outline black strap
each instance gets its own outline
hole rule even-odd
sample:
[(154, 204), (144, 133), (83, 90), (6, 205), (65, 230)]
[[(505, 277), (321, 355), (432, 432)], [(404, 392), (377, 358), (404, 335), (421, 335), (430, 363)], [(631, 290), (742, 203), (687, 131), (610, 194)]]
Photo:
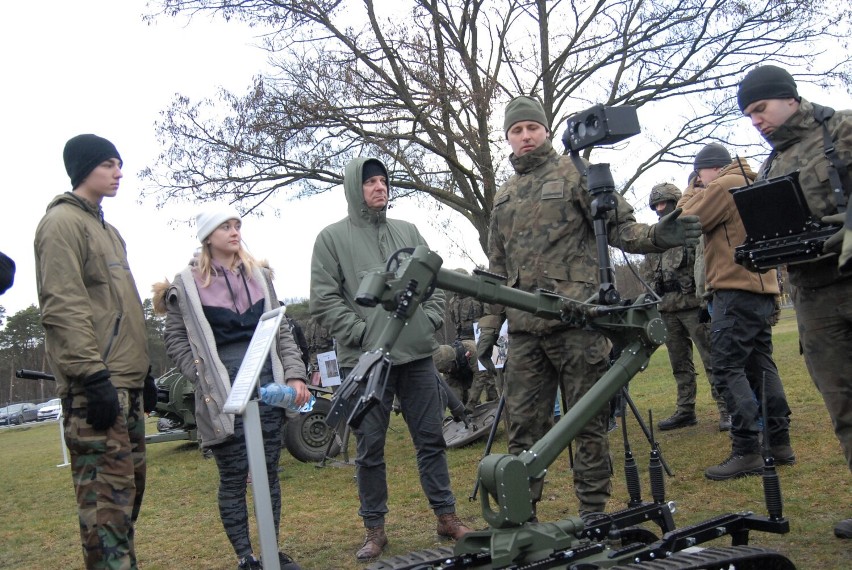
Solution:
[(827, 122), (834, 114), (834, 109), (813, 103), (815, 120), (822, 126), (824, 154), (829, 163), (828, 172), (834, 198), (835, 204), (839, 212), (845, 212), (847, 204), (846, 192), (842, 181), (847, 179), (847, 172), (846, 165), (841, 162), (837, 155), (833, 139), (828, 129)]

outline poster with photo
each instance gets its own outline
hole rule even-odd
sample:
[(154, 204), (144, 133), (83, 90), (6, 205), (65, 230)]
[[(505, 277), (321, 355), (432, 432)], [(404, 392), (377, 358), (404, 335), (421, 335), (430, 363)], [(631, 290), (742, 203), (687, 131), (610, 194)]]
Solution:
[[(508, 334), (508, 320), (505, 320), (502, 325), (499, 334), (497, 342), (492, 353), (492, 360), (496, 369), (501, 369), (504, 367), (508, 354), (509, 343)], [(480, 332), (478, 322), (473, 323), (475, 340), (478, 344)], [(478, 361), (478, 370), (483, 371), (487, 369)]]
[(328, 387), (340, 385), (341, 381), (337, 357), (334, 351), (325, 352), (317, 354), (317, 364), (319, 369), (321, 380), (322, 387)]

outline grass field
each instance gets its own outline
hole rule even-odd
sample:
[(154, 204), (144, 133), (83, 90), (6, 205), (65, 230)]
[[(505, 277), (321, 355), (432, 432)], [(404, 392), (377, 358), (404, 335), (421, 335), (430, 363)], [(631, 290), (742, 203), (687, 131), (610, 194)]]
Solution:
[[(799, 353), (794, 317), (786, 312), (775, 332), (775, 356), (793, 412), (791, 434), (798, 461), (796, 466), (779, 468), (786, 516), (790, 519), (791, 533), (782, 536), (752, 533), (750, 543), (781, 550), (802, 569), (852, 569), (852, 541), (835, 539), (831, 528), (836, 521), (852, 516), (852, 482), (821, 399), (808, 376)], [(56, 422), (0, 431), (0, 568), (82, 568), (73, 493), (68, 467), (57, 468), (62, 459)], [(236, 569), (235, 559), (221, 526), (216, 505), (217, 474), (213, 460), (204, 460), (194, 445), (174, 442), (151, 445), (148, 452), (148, 488), (137, 530), (137, 550), (141, 567), (147, 569)], [(352, 466), (322, 468), (298, 462), (285, 452), (281, 461), (284, 498), (281, 544), (306, 570), (362, 568), (353, 558), (363, 536)], [(666, 478), (667, 498), (678, 503), (675, 521), (680, 527), (726, 512), (765, 512), (760, 477), (723, 482), (710, 482), (703, 477), (703, 469), (727, 457), (730, 450), (729, 436), (716, 430), (718, 417), (703, 374), (699, 376), (698, 426), (656, 434), (675, 477)], [(402, 418), (393, 416), (387, 449), (390, 490), (390, 513), (387, 520), (388, 556), (440, 545), (435, 533), (435, 518), (428, 509), (418, 482), (412, 446)], [(648, 369), (631, 382), (630, 392), (640, 411), (654, 410), (655, 422), (674, 411), (675, 387), (664, 348), (656, 352)], [(448, 452), (458, 512), (472, 527), (484, 528), (478, 502), (468, 502), (484, 442)], [(538, 518), (547, 521), (575, 514), (577, 505), (571, 488), (567, 457), (562, 456), (549, 470)], [(623, 451), (620, 429), (610, 434), (615, 473), (611, 509), (621, 508), (628, 498), (622, 475)], [(632, 448), (641, 470), (644, 499), (650, 498), (647, 476), (648, 445), (633, 419), (629, 418)], [(501, 428), (493, 452), (504, 453), (507, 445)], [(155, 431), (155, 419), (149, 419), (149, 432)]]

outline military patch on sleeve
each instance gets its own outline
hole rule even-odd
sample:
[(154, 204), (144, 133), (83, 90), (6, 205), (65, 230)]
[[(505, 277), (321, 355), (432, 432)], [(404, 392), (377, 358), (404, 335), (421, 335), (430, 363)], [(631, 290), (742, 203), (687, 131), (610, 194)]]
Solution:
[(560, 181), (553, 181), (545, 183), (542, 188), (541, 200), (549, 199), (556, 199), (564, 197), (564, 181), (558, 180)]

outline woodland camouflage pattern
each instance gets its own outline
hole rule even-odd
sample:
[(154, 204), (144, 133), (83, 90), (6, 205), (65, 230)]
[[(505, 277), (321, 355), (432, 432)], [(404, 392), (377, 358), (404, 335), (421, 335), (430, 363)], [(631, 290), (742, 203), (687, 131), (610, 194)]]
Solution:
[(145, 488), (146, 463), (145, 458), (145, 417), (142, 407), (142, 390), (117, 389), (121, 412), (111, 427), (104, 431), (94, 430), (86, 419), (86, 408), (69, 408), (70, 398), (64, 398), (63, 409), (65, 442), (71, 454), (71, 472), (77, 496), (81, 540), (86, 569), (135, 570), (137, 566), (134, 539), (134, 524), (139, 514)]

